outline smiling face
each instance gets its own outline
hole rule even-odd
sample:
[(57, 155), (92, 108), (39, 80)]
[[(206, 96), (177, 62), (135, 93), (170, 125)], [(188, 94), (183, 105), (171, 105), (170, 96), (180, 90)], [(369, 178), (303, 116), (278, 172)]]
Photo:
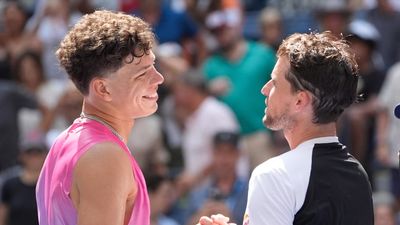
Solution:
[(152, 51), (140, 58), (135, 58), (131, 63), (127, 63), (114, 73), (106, 78), (111, 98), (115, 105), (121, 112), (130, 117), (137, 118), (147, 116), (155, 112), (158, 106), (157, 104), (158, 96), (157, 91), (158, 87), (164, 80), (163, 76), (154, 68), (155, 57)]
[(290, 65), (287, 58), (283, 57), (279, 57), (277, 62), (272, 72), (271, 76), (271, 80), (267, 82), (264, 86), (261, 91), (266, 98), (265, 105), (266, 103), (265, 115), (263, 119), (265, 126), (273, 130), (279, 130), (287, 128), (293, 125), (294, 120), (293, 113), (291, 109), (293, 104), (295, 100), (295, 94), (292, 90), (290, 84), (285, 77), (289, 70)]

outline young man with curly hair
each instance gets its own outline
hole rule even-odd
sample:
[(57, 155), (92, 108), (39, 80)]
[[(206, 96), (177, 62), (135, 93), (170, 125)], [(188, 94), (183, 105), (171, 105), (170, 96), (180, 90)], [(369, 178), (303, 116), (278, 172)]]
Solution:
[[(348, 149), (340, 143), (336, 134), (336, 121), (343, 111), (357, 99), (357, 93), (358, 69), (354, 55), (348, 45), (343, 40), (335, 38), (331, 33), (294, 34), (283, 41), (277, 52), (278, 60), (271, 75), (271, 80), (265, 84), (261, 91), (266, 97), (265, 104), (267, 105), (263, 121), (267, 127), (274, 130), (282, 130), (291, 150), (279, 156), (272, 158), (261, 164), (253, 171), (249, 184), (248, 201), (244, 221), (245, 225), (307, 225), (311, 224), (320, 225), (372, 225), (374, 221), (371, 188), (367, 175), (359, 162), (349, 154)], [(206, 217), (200, 218), (200, 224), (204, 225), (213, 224), (227, 224), (228, 219), (220, 215), (210, 218)]]
[(147, 116), (155, 112), (157, 108), (157, 88), (163, 81), (163, 77), (154, 67), (155, 56), (152, 51), (154, 36), (148, 24), (138, 18), (120, 13), (105, 11), (97, 11), (83, 17), (65, 37), (56, 53), (62, 66), (84, 97), (82, 112), (81, 116), (57, 138), (49, 153), (41, 173), (37, 186), (37, 200), (40, 225), (118, 225), (149, 224), (150, 213), (148, 196), (144, 179), (141, 171), (126, 145), (127, 140), (136, 118)]

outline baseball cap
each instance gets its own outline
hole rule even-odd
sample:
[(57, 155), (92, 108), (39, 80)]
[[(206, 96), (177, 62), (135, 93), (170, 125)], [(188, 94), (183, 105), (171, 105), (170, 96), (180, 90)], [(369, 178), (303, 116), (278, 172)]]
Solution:
[(213, 141), (214, 145), (221, 144), (225, 143), (230, 144), (238, 148), (240, 137), (239, 133), (231, 131), (220, 131), (215, 134)]
[(205, 24), (208, 29), (214, 29), (225, 26), (229, 27), (233, 27), (239, 24), (240, 24), (241, 17), (240, 10), (237, 8), (226, 8), (228, 9), (219, 10), (211, 12), (206, 18), (205, 20)]
[(356, 36), (356, 37), (365, 41), (374, 43), (375, 44), (379, 41), (380, 37), (380, 33), (379, 32), (376, 28), (375, 26), (368, 22), (363, 20), (354, 20), (349, 24), (348, 29), (349, 34), (352, 35)]
[(45, 141), (42, 136), (37, 136), (39, 137), (28, 137), (22, 140), (19, 146), (19, 149), (21, 153), (47, 153), (48, 151), (48, 146), (47, 146)]

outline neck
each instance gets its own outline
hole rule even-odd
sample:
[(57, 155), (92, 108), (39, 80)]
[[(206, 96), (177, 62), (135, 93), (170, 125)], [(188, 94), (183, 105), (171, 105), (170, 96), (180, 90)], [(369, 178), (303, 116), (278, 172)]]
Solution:
[(115, 136), (121, 136), (118, 138), (122, 138), (123, 143), (127, 143), (128, 138), (131, 132), (132, 128), (134, 124), (134, 120), (132, 119), (121, 118), (115, 113), (106, 112), (105, 110), (101, 110), (100, 108), (88, 103), (88, 102), (84, 101), (82, 112), (86, 116), (98, 121), (101, 123), (101, 122), (105, 123), (108, 127), (113, 133), (116, 132)]
[(334, 123), (329, 123), (327, 124), (310, 124), (299, 126), (294, 126), (290, 129), (284, 130), (283, 132), (285, 137), (288, 142), (290, 149), (294, 149), (295, 148), (300, 144), (308, 140), (320, 137), (331, 136), (336, 136), (336, 124)]
[(21, 175), (21, 179), (23, 182), (24, 183), (29, 185), (30, 184), (34, 184), (36, 183), (38, 179), (40, 174), (40, 170), (24, 169)]
[(217, 183), (216, 184), (217, 186), (224, 194), (228, 194), (230, 192), (234, 182), (235, 182), (236, 178), (236, 175), (232, 173), (230, 174), (226, 174), (218, 179)]
[(200, 94), (196, 95), (191, 96), (191, 103), (188, 109), (189, 109), (190, 113), (191, 114), (195, 112), (200, 106), (207, 97), (207, 96)]
[(228, 49), (224, 52), (225, 57), (230, 61), (236, 61), (242, 58), (242, 57), (245, 53), (247, 49), (247, 46), (245, 40), (241, 39), (240, 39), (232, 45), (232, 47)]

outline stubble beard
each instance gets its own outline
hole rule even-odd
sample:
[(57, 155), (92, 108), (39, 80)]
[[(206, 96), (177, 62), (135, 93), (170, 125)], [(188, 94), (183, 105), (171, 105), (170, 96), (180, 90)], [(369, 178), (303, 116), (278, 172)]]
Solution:
[(263, 120), (264, 125), (268, 128), (275, 131), (282, 130), (290, 127), (292, 123), (293, 120), (290, 117), (287, 112), (288, 110), (285, 109), (284, 113), (281, 114), (275, 117), (272, 116), (267, 112), (264, 117)]

